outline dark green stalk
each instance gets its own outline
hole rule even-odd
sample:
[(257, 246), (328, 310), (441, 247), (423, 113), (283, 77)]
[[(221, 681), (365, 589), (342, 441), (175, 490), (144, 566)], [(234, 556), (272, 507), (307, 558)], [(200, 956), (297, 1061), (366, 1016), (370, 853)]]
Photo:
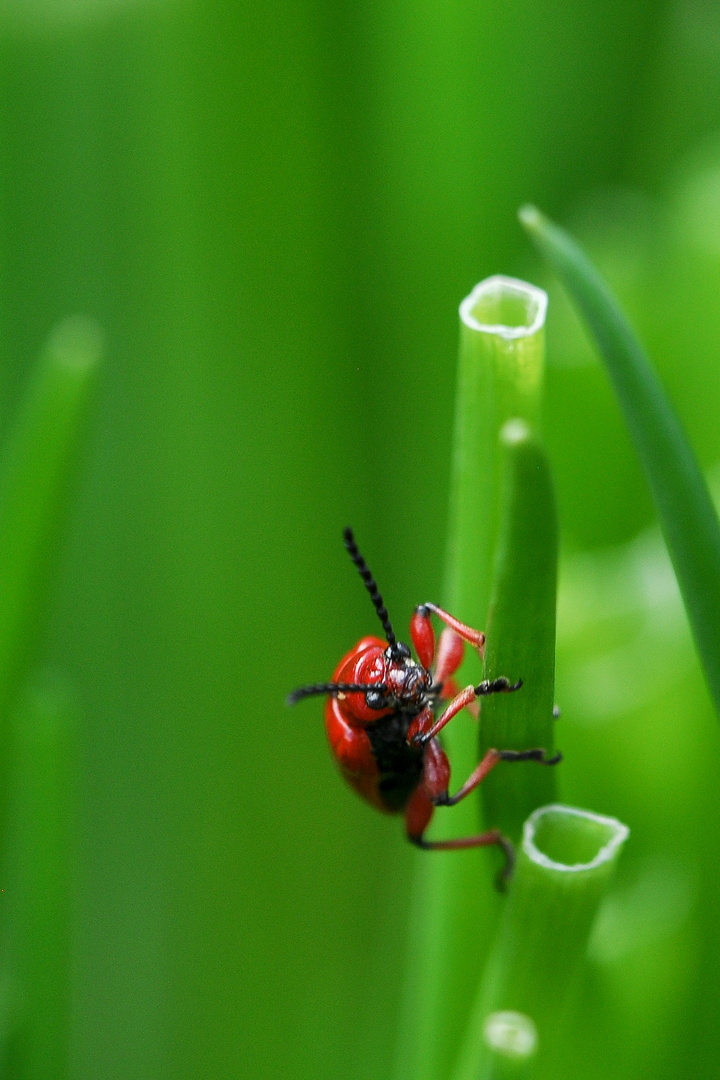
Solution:
[[(513, 694), (497, 694), (482, 701), (480, 754), (490, 747), (522, 751), (541, 746), (550, 757), (554, 743), (553, 721), (558, 537), (556, 509), (550, 468), (542, 447), (523, 420), (508, 421), (501, 433), (504, 464), (502, 488), (501, 525), (487, 630), (485, 677), (491, 679), (503, 674), (514, 681), (522, 677), (523, 687)], [(533, 762), (501, 763), (481, 786), (485, 821), (516, 841), (519, 837), (523, 823), (534, 808), (556, 797), (556, 769)]]
[(519, 218), (542, 253), (556, 270), (593, 334), (612, 381), (629, 430), (649, 482), (716, 711), (720, 714), (720, 527), (706, 485), (684, 431), (653, 368), (609, 288), (575, 240), (533, 207), (524, 207)]

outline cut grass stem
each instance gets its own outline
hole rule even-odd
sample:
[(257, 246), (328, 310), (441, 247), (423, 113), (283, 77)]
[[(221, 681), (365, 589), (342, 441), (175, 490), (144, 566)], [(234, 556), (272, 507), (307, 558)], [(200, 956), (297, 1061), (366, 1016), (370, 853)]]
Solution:
[[(493, 277), (479, 284), (460, 306), (461, 334), (453, 447), (448, 545), (443, 605), (455, 615), (476, 628), (484, 628), (490, 595), (496, 542), (500, 527), (500, 432), (506, 422), (515, 417), (536, 428), (540, 412), (544, 357), (544, 327), (547, 294), (515, 278)], [(498, 905), (488, 858), (478, 851), (419, 854), (410, 923), (410, 950), (396, 1067), (396, 1080), (446, 1080), (462, 1039), (483, 961), (486, 935), (482, 927), (491, 925)], [(446, 743), (456, 784), (460, 785), (478, 762), (478, 730), (475, 721), (464, 712), (447, 727)], [(472, 835), (479, 830), (479, 804), (473, 795), (447, 813), (437, 814), (444, 835)], [(477, 683), (480, 676), (479, 659), (470, 657), (459, 678)]]
[[(629, 831), (616, 819), (561, 805), (550, 805), (536, 810), (525, 823), (512, 890), (477, 997), (467, 1035), (453, 1080), (489, 1080), (513, 1074), (507, 1070), (522, 1066), (519, 1075), (529, 1075), (535, 1053), (540, 1069), (552, 1055), (585, 953), (593, 920)], [(509, 1048), (488, 1037), (488, 1021), (499, 1012), (529, 1018), (537, 1033), (536, 1045), (529, 1045), (520, 1062), (513, 1043)]]

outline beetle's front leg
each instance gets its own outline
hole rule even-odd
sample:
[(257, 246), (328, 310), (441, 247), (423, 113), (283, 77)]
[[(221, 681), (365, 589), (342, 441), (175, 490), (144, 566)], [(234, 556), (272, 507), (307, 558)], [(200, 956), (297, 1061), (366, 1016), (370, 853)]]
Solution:
[(465, 642), (469, 644), (478, 651), (481, 659), (483, 658), (485, 639), (485, 634), (481, 631), (472, 628), (438, 606), (429, 602), (417, 606), (414, 614), (422, 618), (427, 618), (429, 612), (435, 614), (446, 626), (450, 628)]
[[(465, 624), (433, 603), (428, 602), (417, 606), (411, 619), (410, 628), (411, 639), (421, 663), (428, 670), (435, 660), (435, 680), (441, 682), (458, 670), (463, 658), (463, 641), (476, 648), (481, 660), (484, 652), (485, 634)], [(430, 619), (430, 613), (434, 614), (445, 623), (437, 653), (435, 651), (435, 635)]]
[(435, 722), (435, 717), (430, 707), (425, 707), (410, 723), (406, 737), (409, 744), (418, 743), (423, 743), (428, 739), (428, 734), (432, 729)]
[[(476, 650), (482, 660), (484, 652), (485, 634), (465, 624), (434, 604), (428, 602), (417, 607), (411, 619), (410, 628), (411, 639), (421, 664), (428, 670), (432, 667), (433, 681), (442, 698), (451, 699), (457, 695), (458, 689), (453, 676), (461, 666), (464, 655), (464, 643), (468, 641)], [(436, 649), (434, 631), (430, 618), (431, 611), (445, 623)], [(477, 719), (479, 715), (479, 703), (474, 699), (467, 704), (468, 711)]]

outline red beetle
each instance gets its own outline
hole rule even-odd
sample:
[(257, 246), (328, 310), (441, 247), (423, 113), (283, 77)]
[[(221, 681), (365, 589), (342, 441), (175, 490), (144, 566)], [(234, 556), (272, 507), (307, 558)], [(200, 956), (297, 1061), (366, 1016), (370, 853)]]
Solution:
[[(359, 794), (382, 812), (404, 813), (408, 840), (425, 849), (441, 850), (500, 845), (507, 856), (506, 876), (512, 867), (513, 846), (496, 828), (471, 837), (430, 841), (424, 837), (436, 806), (452, 806), (471, 793), (500, 761), (533, 761), (550, 766), (562, 760), (560, 753), (548, 759), (543, 748), (515, 751), (490, 749), (455, 796), (449, 794), (450, 764), (436, 736), (457, 713), (489, 694), (519, 691), (522, 681), (511, 683), (505, 676), (457, 691), (451, 678), (462, 662), (465, 642), (474, 647), (482, 658), (486, 635), (466, 625), (430, 602), (417, 607), (410, 622), (410, 635), (418, 660), (412, 659), (410, 648), (397, 640), (376, 583), (357, 546), (351, 528), (344, 529), (344, 543), (363, 580), (383, 626), (386, 640), (371, 636), (362, 638), (337, 666), (331, 682), (301, 687), (288, 696), (289, 705), (313, 695), (328, 695), (324, 717), (330, 747), (344, 777)], [(437, 650), (430, 612), (445, 623)], [(451, 699), (437, 720), (434, 712), (442, 698)]]

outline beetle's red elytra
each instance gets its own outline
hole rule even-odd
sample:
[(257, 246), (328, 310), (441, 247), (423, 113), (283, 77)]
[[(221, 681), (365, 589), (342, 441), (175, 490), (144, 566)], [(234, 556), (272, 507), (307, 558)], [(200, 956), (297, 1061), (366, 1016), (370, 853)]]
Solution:
[[(477, 709), (478, 698), (495, 693), (513, 693), (523, 685), (502, 676), (458, 691), (452, 678), (462, 663), (466, 643), (476, 650), (482, 658), (486, 636), (430, 602), (417, 606), (410, 621), (410, 637), (418, 660), (413, 660), (410, 648), (397, 640), (375, 581), (357, 546), (351, 528), (344, 529), (344, 543), (368, 591), (383, 628), (386, 640), (373, 636), (364, 637), (340, 660), (331, 681), (298, 688), (287, 698), (290, 705), (310, 696), (326, 695), (325, 722), (330, 749), (345, 779), (360, 795), (382, 812), (404, 814), (408, 840), (426, 850), (444, 850), (499, 845), (506, 853), (505, 879), (512, 870), (513, 846), (496, 828), (470, 837), (431, 841), (424, 837), (436, 806), (453, 806), (473, 791), (499, 762), (533, 761), (550, 766), (562, 760), (559, 753), (549, 759), (541, 747), (518, 752), (489, 749), (457, 794), (449, 795), (450, 763), (436, 736), (463, 708)], [(437, 647), (431, 613), (444, 624)], [(447, 704), (436, 718), (441, 703)]]

